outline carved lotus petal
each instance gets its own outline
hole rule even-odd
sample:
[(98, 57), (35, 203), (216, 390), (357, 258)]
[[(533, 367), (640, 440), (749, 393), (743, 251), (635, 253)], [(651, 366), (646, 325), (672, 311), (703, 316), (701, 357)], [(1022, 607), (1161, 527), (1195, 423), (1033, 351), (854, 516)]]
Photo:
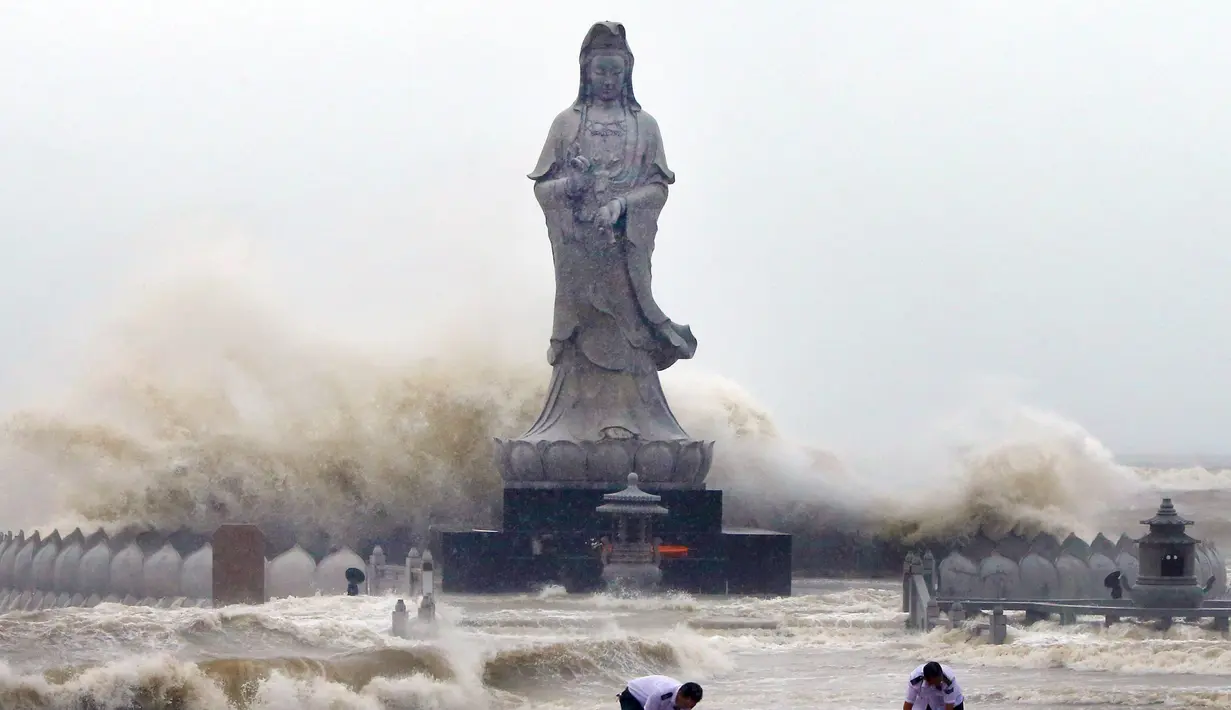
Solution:
[(1100, 553), (1093, 553), (1089, 558), (1087, 563), (1092, 575), (1089, 581), (1090, 587), (1098, 590), (1096, 596), (1099, 598), (1110, 598), (1110, 591), (1102, 584), (1107, 575), (1117, 570), (1115, 563), (1108, 557)]
[(492, 442), (492, 454), (495, 467), (502, 477), (507, 479), (515, 476), (511, 466), (510, 459), (511, 447), (510, 443), (495, 437)]
[(508, 452), (509, 466), (506, 470), (514, 480), (540, 480), (544, 474), (544, 466), (543, 459), (533, 443), (524, 441), (506, 442), (505, 447)]
[(12, 585), (18, 589), (27, 590), (33, 589), (32, 571), (34, 550), (38, 543), (35, 541), (26, 543), (18, 553), (15, 559), (12, 577)]
[(32, 564), (32, 573), (36, 588), (43, 590), (50, 590), (54, 588), (54, 576), (56, 560), (60, 553), (60, 545), (55, 540), (48, 540), (35, 554)]
[(954, 597), (977, 596), (981, 590), (981, 586), (977, 567), (974, 562), (958, 552), (952, 552), (938, 564), (938, 569), (940, 581), (939, 593), (943, 596)]
[(84, 593), (102, 593), (108, 590), (110, 582), (110, 566), (112, 558), (112, 554), (105, 538), (84, 554), (78, 568), (78, 589)]
[(12, 586), (13, 572), (15, 561), (20, 543), (12, 540), (0, 556), (0, 589), (4, 588), (8, 588)]
[(675, 465), (675, 478), (679, 481), (692, 482), (701, 470), (704, 458), (703, 442), (693, 441), (685, 443), (681, 448)]
[(1053, 563), (1038, 553), (1032, 552), (1023, 557), (1019, 564), (1020, 586), (1020, 596), (1031, 599), (1038, 599), (1055, 598), (1059, 585), (1059, 576), (1058, 571)]
[(702, 442), (702, 451), (703, 455), (701, 465), (691, 482), (694, 484), (702, 484), (708, 476), (712, 462), (715, 442), (710, 441), (708, 442)]
[(111, 590), (117, 594), (133, 594), (140, 593), (143, 582), (144, 555), (140, 548), (134, 543), (130, 543), (125, 547), (116, 553), (111, 561)]
[(267, 573), (267, 593), (270, 598), (282, 598), (302, 596), (311, 596), (315, 590), (314, 584), (317, 564), (310, 554), (297, 544), (271, 561)]
[(1199, 545), (1195, 547), (1194, 556), (1194, 566), (1197, 579), (1199, 583), (1204, 584), (1210, 575), (1214, 574), (1213, 562), (1204, 547)]
[(548, 480), (557, 481), (577, 480), (582, 473), (586, 464), (586, 452), (581, 446), (573, 442), (564, 441), (549, 443), (544, 450), (542, 457), (543, 470)]
[(212, 596), (212, 545), (207, 543), (185, 558), (181, 570), (181, 592), (185, 597), (204, 599)]
[(596, 443), (589, 454), (588, 460), (589, 476), (592, 480), (618, 482), (626, 478), (632, 470), (634, 458), (625, 442), (609, 440)]
[(648, 442), (637, 451), (634, 462), (634, 469), (643, 483), (662, 483), (672, 481), (675, 468), (678, 445), (673, 442), (660, 442)]
[(163, 547), (144, 560), (143, 571), (144, 583), (143, 590), (146, 595), (158, 598), (178, 596), (180, 592), (183, 560), (178, 551), (170, 543), (165, 543)]
[(54, 565), (53, 580), (53, 588), (63, 591), (74, 591), (78, 589), (77, 580), (78, 569), (84, 552), (81, 542), (74, 542), (67, 547), (57, 558)]
[(1110, 559), (1114, 559), (1117, 554), (1116, 546), (1100, 531), (1089, 545), (1092, 553), (1100, 554)]
[[(1127, 582), (1128, 586), (1134, 586), (1140, 573), (1140, 564), (1136, 557), (1125, 552), (1117, 556), (1114, 561), (1118, 569), (1122, 574), (1122, 578)], [(1198, 581), (1203, 584), (1208, 577), (1208, 575)]]
[(1064, 599), (1077, 599), (1087, 597), (1090, 593), (1090, 581), (1091, 573), (1089, 568), (1084, 561), (1068, 553), (1063, 553), (1056, 559), (1055, 564), (1058, 576), (1058, 586), (1057, 597)]
[(992, 554), (982, 560), (979, 566), (979, 575), (983, 590), (983, 596), (990, 598), (1013, 598), (1020, 584), (1019, 568), (1017, 563), (996, 552)]

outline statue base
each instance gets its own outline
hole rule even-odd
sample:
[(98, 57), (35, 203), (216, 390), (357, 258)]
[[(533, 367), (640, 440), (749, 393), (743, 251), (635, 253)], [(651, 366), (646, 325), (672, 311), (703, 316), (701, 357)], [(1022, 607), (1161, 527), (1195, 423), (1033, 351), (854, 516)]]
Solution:
[[(624, 488), (614, 483), (604, 488), (505, 488), (502, 530), (472, 530), (440, 533), (439, 543), (443, 590), (450, 593), (519, 593), (555, 584), (573, 593), (595, 593), (606, 589), (598, 539), (609, 532), (610, 521), (595, 513), (605, 494)], [(661, 559), (659, 589), (704, 594), (791, 595), (792, 577), (792, 536), (767, 530), (722, 528), (722, 491), (657, 489), (647, 486), (671, 512), (655, 524), (655, 534), (666, 545), (684, 548), (684, 554)]]
[(555, 489), (591, 489), (607, 491), (622, 484), (630, 471), (636, 472), (642, 483), (657, 490), (702, 490), (712, 461), (714, 442), (683, 439), (649, 441), (638, 438), (610, 438), (593, 441), (523, 439), (495, 439), (494, 454), (496, 466), (508, 488)]

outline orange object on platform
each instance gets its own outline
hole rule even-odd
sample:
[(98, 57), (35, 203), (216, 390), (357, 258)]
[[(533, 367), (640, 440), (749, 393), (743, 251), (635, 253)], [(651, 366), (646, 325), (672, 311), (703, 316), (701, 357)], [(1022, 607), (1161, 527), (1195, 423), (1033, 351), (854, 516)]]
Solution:
[(686, 557), (688, 552), (688, 547), (680, 545), (659, 545), (658, 550), (660, 555), (664, 557)]

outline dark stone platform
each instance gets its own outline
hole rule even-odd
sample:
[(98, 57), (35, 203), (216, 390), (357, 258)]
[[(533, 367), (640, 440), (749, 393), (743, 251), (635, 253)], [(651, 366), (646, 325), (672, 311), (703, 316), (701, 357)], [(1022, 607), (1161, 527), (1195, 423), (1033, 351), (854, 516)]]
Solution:
[[(439, 540), (443, 590), (452, 593), (507, 593), (528, 591), (547, 584), (560, 584), (573, 593), (595, 592), (603, 587), (597, 542), (602, 535), (610, 533), (610, 523), (594, 512), (605, 494), (617, 489), (527, 489), (509, 488), (504, 491), (503, 530), (481, 530), (440, 532)], [(662, 559), (663, 588), (699, 594), (791, 595), (791, 535), (756, 529), (723, 529), (722, 524), (722, 491), (705, 490), (654, 490), (671, 513), (656, 523), (655, 534), (667, 545), (687, 546), (687, 556)], [(536, 555), (533, 541), (537, 536), (543, 545)]]
[[(618, 490), (619, 486), (603, 489), (543, 489), (505, 488), (503, 502), (503, 527), (505, 531), (566, 532), (591, 534), (596, 537), (610, 533), (610, 522), (595, 513), (595, 509), (603, 503), (603, 495)], [(661, 504), (669, 510), (669, 514), (655, 523), (656, 534), (663, 536), (679, 534), (714, 534), (722, 531), (722, 492), (715, 490), (656, 490), (646, 485), (645, 490), (661, 497)]]

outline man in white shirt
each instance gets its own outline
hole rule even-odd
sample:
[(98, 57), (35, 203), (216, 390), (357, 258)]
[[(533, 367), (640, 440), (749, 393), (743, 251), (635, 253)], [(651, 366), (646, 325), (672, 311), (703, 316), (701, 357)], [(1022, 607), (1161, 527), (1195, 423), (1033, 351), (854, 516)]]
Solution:
[(702, 698), (702, 687), (694, 682), (683, 683), (670, 677), (661, 675), (654, 675), (638, 678), (628, 681), (626, 688), (617, 696), (620, 702), (621, 710), (692, 710)]
[(903, 710), (964, 710), (964, 697), (955, 675), (951, 669), (934, 661), (929, 661), (915, 669), (910, 675)]

